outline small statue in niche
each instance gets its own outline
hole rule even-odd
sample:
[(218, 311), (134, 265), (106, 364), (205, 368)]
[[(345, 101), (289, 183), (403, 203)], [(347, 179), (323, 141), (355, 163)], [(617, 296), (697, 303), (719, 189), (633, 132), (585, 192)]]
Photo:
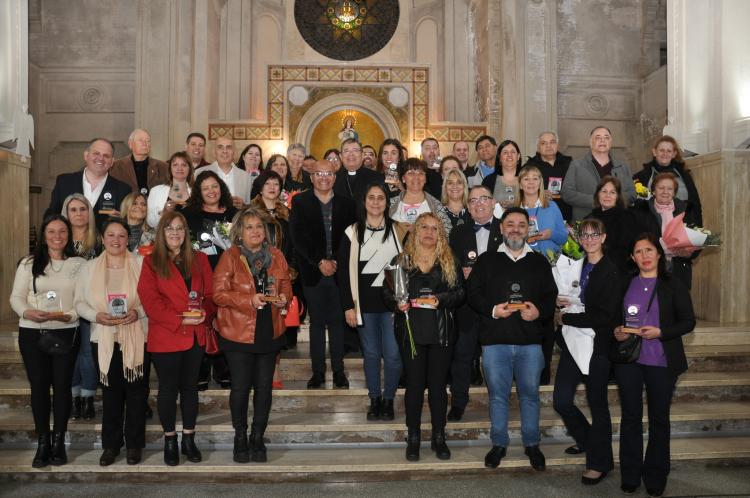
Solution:
[(343, 123), (343, 127), (339, 134), (338, 133), (338, 138), (342, 141), (352, 138), (358, 140), (359, 140), (358, 134), (354, 128), (356, 122), (354, 117), (350, 115), (344, 117)]

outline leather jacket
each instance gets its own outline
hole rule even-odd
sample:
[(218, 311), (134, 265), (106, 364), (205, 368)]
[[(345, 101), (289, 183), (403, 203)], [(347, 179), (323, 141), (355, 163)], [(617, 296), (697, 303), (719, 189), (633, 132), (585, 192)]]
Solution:
[[(223, 338), (236, 342), (253, 344), (255, 340), (255, 329), (257, 312), (251, 301), (256, 292), (254, 280), (246, 260), (237, 246), (233, 246), (222, 254), (213, 274), (213, 299), (218, 308), (217, 320), (219, 332)], [(284, 294), (291, 303), (292, 290), (286, 261), (282, 253), (274, 247), (270, 247), (272, 261), (267, 274), (276, 278), (277, 294)], [(274, 339), (280, 336), (286, 329), (284, 318), (279, 311), (282, 309), (268, 303), (272, 310), (273, 335)]]

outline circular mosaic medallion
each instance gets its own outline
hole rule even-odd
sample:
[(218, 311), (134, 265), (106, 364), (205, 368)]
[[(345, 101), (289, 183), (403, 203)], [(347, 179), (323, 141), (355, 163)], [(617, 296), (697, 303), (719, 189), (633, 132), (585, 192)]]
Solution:
[(350, 61), (365, 58), (381, 50), (393, 36), (399, 20), (399, 0), (295, 0), (295, 22), (304, 40), (314, 49), (325, 56), (338, 60)]

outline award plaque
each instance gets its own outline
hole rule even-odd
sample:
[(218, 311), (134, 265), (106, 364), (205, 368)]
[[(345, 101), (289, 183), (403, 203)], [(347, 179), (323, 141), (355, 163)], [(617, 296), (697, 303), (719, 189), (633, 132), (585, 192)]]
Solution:
[(398, 174), (397, 164), (393, 163), (389, 163), (387, 166), (387, 169), (385, 173), (385, 184), (398, 185), (399, 181)]
[(101, 207), (98, 214), (107, 215), (113, 215), (116, 211), (116, 207), (113, 198), (112, 194), (109, 192), (103, 192), (102, 195), (102, 200)]
[(636, 334), (640, 333), (641, 322), (640, 317), (640, 307), (635, 304), (629, 304), (626, 309), (624, 321), (625, 323), (621, 330), (625, 333)]
[(108, 311), (109, 315), (113, 317), (120, 318), (124, 317), (127, 313), (127, 299), (125, 294), (108, 294)]
[(47, 312), (49, 319), (53, 319), (62, 317), (65, 313), (63, 311), (61, 298), (57, 292), (53, 290), (48, 290), (43, 296), (44, 300), (42, 305), (40, 308), (46, 312)]
[(191, 290), (188, 294), (188, 301), (187, 306), (189, 310), (182, 312), (182, 318), (200, 318), (203, 314), (202, 305), (203, 297), (197, 291)]
[(520, 282), (515, 282), (511, 281), (508, 285), (508, 303), (507, 308), (514, 311), (517, 310), (521, 310), (526, 308), (525, 300), (522, 286)]
[(266, 284), (264, 291), (264, 302), (275, 304), (283, 302), (283, 298), (277, 295), (276, 283), (276, 279), (272, 276), (268, 276), (266, 280)]
[(547, 191), (549, 191), (553, 199), (559, 199), (561, 196), (561, 191), (562, 183), (563, 179), (558, 177), (550, 177), (548, 183)]
[(473, 267), (476, 262), (478, 255), (477, 256), (477, 251), (471, 250), (470, 249), (466, 255), (463, 266), (469, 268)]

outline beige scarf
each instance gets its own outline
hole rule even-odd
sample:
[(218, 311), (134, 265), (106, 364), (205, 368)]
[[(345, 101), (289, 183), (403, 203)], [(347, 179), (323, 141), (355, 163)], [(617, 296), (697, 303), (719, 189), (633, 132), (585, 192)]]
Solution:
[[(107, 374), (109, 370), (115, 342), (119, 342), (122, 356), (123, 368), (123, 374), (128, 383), (143, 377), (144, 347), (145, 338), (140, 318), (131, 324), (116, 326), (116, 334), (109, 330), (105, 330), (99, 335), (98, 344), (98, 358), (100, 373), (100, 380), (104, 385), (108, 385)], [(92, 277), (89, 291), (94, 309), (98, 312), (108, 313), (107, 286), (107, 255), (104, 251), (95, 261), (92, 271)], [(140, 301), (137, 291), (137, 286), (139, 274), (136, 262), (136, 256), (128, 252), (125, 258), (123, 285), (123, 290), (127, 297), (128, 311), (140, 307)]]

